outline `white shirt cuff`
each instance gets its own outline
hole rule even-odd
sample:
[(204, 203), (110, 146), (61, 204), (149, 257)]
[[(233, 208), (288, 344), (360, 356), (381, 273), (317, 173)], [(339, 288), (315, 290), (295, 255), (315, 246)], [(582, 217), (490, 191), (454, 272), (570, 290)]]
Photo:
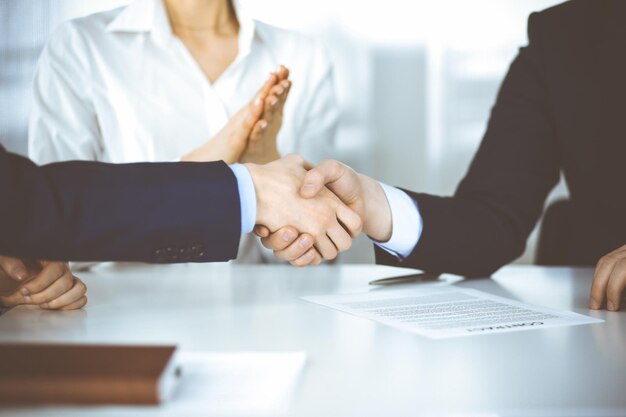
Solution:
[(233, 164), (229, 166), (236, 178), (237, 182), (241, 209), (241, 232), (245, 234), (252, 232), (256, 222), (256, 194), (252, 178), (247, 168), (241, 164)]
[(423, 221), (416, 203), (411, 197), (401, 190), (387, 185), (383, 183), (380, 183), (385, 193), (387, 199), (390, 206), (392, 218), (392, 235), (389, 241), (385, 242), (373, 242), (378, 246), (395, 256), (401, 259), (408, 257), (414, 249), (420, 238), (423, 226)]

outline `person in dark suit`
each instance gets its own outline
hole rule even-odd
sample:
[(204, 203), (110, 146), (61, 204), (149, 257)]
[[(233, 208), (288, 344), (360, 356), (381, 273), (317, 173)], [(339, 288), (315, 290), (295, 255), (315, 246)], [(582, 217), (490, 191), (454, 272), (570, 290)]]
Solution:
[[(324, 183), (362, 216), (366, 234), (380, 242), (376, 249), (376, 263), (417, 268), (436, 273), (452, 273), (467, 276), (488, 276), (523, 253), (527, 239), (541, 215), (547, 196), (563, 173), (569, 192), (568, 208), (560, 251), (562, 264), (596, 266), (589, 306), (595, 309), (605, 307), (617, 311), (626, 281), (626, 200), (622, 188), (626, 182), (623, 158), (626, 153), (626, 131), (624, 99), (626, 92), (626, 2), (618, 0), (574, 0), (531, 15), (528, 24), (528, 46), (521, 48), (502, 84), (486, 133), (466, 175), (451, 198), (403, 191), (382, 185), (335, 162), (326, 162), (308, 173), (302, 191), (304, 195), (312, 196)], [(276, 250), (278, 256), (300, 265), (319, 257), (313, 252), (304, 255), (279, 239), (281, 233), (269, 236), (267, 230), (259, 229), (266, 245)]]
[(350, 247), (351, 237), (360, 233), (361, 219), (328, 190), (323, 191), (318, 199), (310, 200), (298, 196), (298, 189), (305, 173), (305, 161), (299, 156), (291, 155), (265, 165), (245, 164), (227, 165), (223, 162), (187, 163), (108, 164), (93, 162), (68, 162), (37, 166), (27, 159), (7, 152), (0, 146), (0, 231), (0, 256), (61, 261), (134, 261), (160, 263), (225, 261), (236, 257), (241, 233), (251, 232), (255, 224), (263, 224), (274, 230), (294, 221), (299, 230), (311, 233), (310, 247), (315, 245), (325, 257), (331, 258)]

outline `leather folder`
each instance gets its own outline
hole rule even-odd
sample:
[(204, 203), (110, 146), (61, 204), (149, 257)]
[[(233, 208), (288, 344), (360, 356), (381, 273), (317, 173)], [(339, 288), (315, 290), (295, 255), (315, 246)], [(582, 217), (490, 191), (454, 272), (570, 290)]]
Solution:
[(113, 404), (154, 405), (168, 399), (180, 376), (174, 360), (175, 346), (108, 345), (3, 343), (0, 346), (0, 405), (80, 404), (84, 405)]

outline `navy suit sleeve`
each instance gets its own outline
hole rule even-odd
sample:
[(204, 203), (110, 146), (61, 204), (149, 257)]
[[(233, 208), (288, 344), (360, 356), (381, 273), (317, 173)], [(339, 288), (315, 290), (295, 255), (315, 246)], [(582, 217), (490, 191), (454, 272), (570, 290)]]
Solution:
[(91, 261), (194, 262), (225, 261), (236, 257), (241, 228), (240, 205), (236, 180), (230, 168), (222, 162), (206, 163), (170, 163), (108, 164), (93, 162), (73, 162), (59, 163), (38, 167), (29, 160), (6, 152), (0, 147), (0, 254), (25, 258), (56, 260)]
[(541, 38), (536, 27), (534, 14), (529, 20), (529, 45), (521, 50), (512, 64), (502, 85), (488, 125), (488, 129), (468, 172), (453, 197), (441, 197), (414, 193), (410, 194), (416, 201), (423, 219), (423, 229), (421, 237), (413, 252), (403, 262), (376, 248), (377, 263), (417, 268), (436, 273), (452, 273), (468, 276), (486, 276), (523, 254), (526, 240), (541, 214), (547, 194), (558, 182), (559, 170), (549, 92), (545, 80), (541, 57)]

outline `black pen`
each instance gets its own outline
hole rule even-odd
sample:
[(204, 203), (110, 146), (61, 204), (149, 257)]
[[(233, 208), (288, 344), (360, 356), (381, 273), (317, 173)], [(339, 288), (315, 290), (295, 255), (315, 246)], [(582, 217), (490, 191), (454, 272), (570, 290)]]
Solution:
[(418, 282), (424, 282), (437, 281), (439, 278), (439, 274), (435, 274), (424, 272), (415, 274), (402, 276), (386, 278), (374, 280), (369, 282), (369, 285), (390, 285), (403, 283)]

